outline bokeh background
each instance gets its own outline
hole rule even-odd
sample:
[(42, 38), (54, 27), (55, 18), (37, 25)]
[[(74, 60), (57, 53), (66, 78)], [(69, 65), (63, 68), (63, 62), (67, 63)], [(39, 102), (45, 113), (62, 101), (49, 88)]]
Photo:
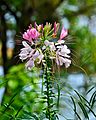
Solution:
[[(40, 74), (43, 72), (38, 69), (34, 68), (31, 72), (25, 70), (24, 66), (18, 58), (18, 54), (21, 47), (22, 34), (27, 28), (30, 24), (34, 24), (35, 20), (39, 24), (49, 22), (51, 23), (58, 22), (62, 25), (67, 29), (69, 29), (69, 35), (68, 44), (71, 49), (72, 53), (72, 63), (71, 67), (67, 70), (63, 67), (61, 68), (59, 73), (56, 73), (57, 78), (60, 77), (59, 81), (57, 81), (61, 88), (62, 95), (60, 98), (60, 104), (59, 106), (60, 112), (59, 116), (61, 120), (71, 119), (75, 120), (76, 116), (74, 114), (74, 110), (71, 108), (73, 107), (72, 102), (70, 98), (70, 94), (78, 98), (75, 91), (73, 90), (77, 90), (81, 94), (88, 100), (92, 102), (91, 100), (96, 101), (96, 89), (95, 91), (96, 85), (96, 0), (0, 0), (0, 105), (1, 103), (0, 110), (5, 114), (0, 113), (2, 117), (2, 120), (8, 120), (12, 118), (17, 117), (17, 114), (20, 109), (20, 116), (24, 113), (27, 120), (27, 112), (24, 111), (33, 112), (39, 115), (44, 104), (43, 102), (39, 102), (39, 98), (41, 87), (40, 80), (41, 82)], [(81, 109), (78, 108), (78, 112), (83, 120), (85, 120)], [(88, 111), (89, 117), (90, 115), (90, 120), (96, 120), (93, 114)], [(96, 112), (95, 106), (96, 106), (95, 102), (91, 109)], [(87, 91), (91, 88), (91, 93)], [(94, 96), (93, 100), (92, 94)], [(7, 105), (10, 104), (10, 107)], [(56, 87), (55, 85), (55, 89), (57, 89)]]

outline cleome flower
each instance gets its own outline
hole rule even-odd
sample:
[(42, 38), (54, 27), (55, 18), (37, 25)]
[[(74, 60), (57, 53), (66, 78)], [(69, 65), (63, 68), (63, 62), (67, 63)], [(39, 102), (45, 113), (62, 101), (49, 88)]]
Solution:
[(19, 58), (23, 61), (27, 59), (30, 55), (30, 54), (34, 53), (34, 49), (30, 48), (32, 47), (30, 46), (24, 41), (22, 41), (22, 43), (24, 47), (23, 49), (22, 47), (20, 54), (19, 53)]
[(36, 49), (32, 49), (24, 40), (22, 43), (24, 47), (25, 48), (22, 48), (20, 53), (19, 56), (19, 57), (22, 61), (27, 60), (27, 63), (25, 65), (26, 68), (30, 70), (33, 69), (31, 68), (35, 66), (34, 62), (37, 61), (37, 64), (40, 64), (43, 59), (44, 56), (41, 51), (40, 51)]
[(68, 58), (70, 58), (69, 53), (70, 55), (70, 50), (68, 49), (66, 45), (59, 45), (61, 46), (57, 46), (58, 51), (57, 49), (56, 54), (56, 61), (57, 65), (62, 66), (64, 63), (65, 65), (65, 67), (68, 68), (70, 66), (71, 62), (72, 61)]
[(46, 49), (46, 47), (49, 47), (50, 53), (49, 57), (50, 55), (50, 59), (55, 59), (55, 60), (57, 64), (57, 65), (62, 66), (64, 63), (65, 65), (65, 67), (68, 68), (70, 66), (71, 62), (70, 58), (69, 60), (70, 56), (69, 54), (72, 52), (68, 49), (67, 45), (64, 45), (64, 40), (58, 41), (57, 43), (51, 42), (50, 42), (47, 40), (45, 40), (44, 44), (45, 44), (44, 48)]
[[(57, 38), (58, 34), (59, 27), (59, 23), (57, 23), (55, 22), (53, 27), (52, 29), (52, 24), (48, 23), (47, 22), (45, 26), (42, 25), (44, 24), (38, 25), (35, 23), (35, 28), (34, 26), (33, 28), (31, 24), (29, 28), (25, 33), (24, 31), (23, 38), (26, 41), (22, 41), (22, 43), (24, 47), (20, 50), (19, 57), (22, 61), (27, 61), (25, 65), (26, 68), (30, 70), (37, 64), (43, 63), (44, 66), (45, 62), (44, 64), (46, 53), (47, 51), (47, 54), (50, 60), (54, 60), (58, 66), (66, 65), (64, 66), (67, 68), (69, 67), (71, 63), (70, 54), (71, 53), (70, 48), (69, 50), (66, 44), (65, 45), (65, 41), (64, 39), (68, 34), (68, 30), (66, 30), (63, 26), (62, 28), (59, 39)], [(55, 41), (54, 43), (54, 39), (55, 37)], [(58, 39), (56, 42), (56, 38)], [(26, 43), (29, 42), (30, 44)]]

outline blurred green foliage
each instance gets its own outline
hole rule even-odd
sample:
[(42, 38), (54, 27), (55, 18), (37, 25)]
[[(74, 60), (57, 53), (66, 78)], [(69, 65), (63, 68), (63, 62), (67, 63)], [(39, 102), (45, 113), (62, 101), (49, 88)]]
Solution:
[(96, 51), (96, 44), (95, 46), (96, 42), (96, 37), (94, 34), (93, 36), (91, 32), (90, 34), (90, 31), (87, 26), (81, 27), (81, 28), (76, 25), (74, 25), (71, 31), (71, 34), (74, 36), (73, 43), (75, 43), (72, 47), (72, 49), (76, 51), (74, 52), (73, 50), (73, 55), (74, 53), (75, 57), (73, 57), (74, 62), (73, 60), (73, 64), (74, 63), (83, 68), (84, 68), (84, 69), (87, 73), (89, 75), (93, 73), (95, 73), (96, 69), (96, 54), (95, 49)]
[[(12, 118), (16, 117), (16, 115), (18, 111), (19, 111), (18, 115), (20, 116), (24, 115), (23, 111), (28, 112), (32, 113), (35, 112), (38, 114), (40, 113), (44, 104), (40, 98), (41, 94), (40, 83), (40, 79), (39, 75), (40, 73), (39, 69), (34, 68), (32, 71), (28, 72), (28, 71), (24, 69), (24, 65), (22, 64), (20, 65), (18, 65), (11, 68), (8, 73), (5, 77), (3, 82), (3, 84), (5, 80), (5, 88), (7, 84), (7, 89), (6, 89), (4, 97), (2, 103), (2, 107), (0, 109), (0, 114), (2, 117), (0, 117), (0, 119), (2, 118), (2, 120), (9, 120), (11, 116)], [(20, 111), (18, 110), (21, 110), (22, 108), (22, 111)], [(7, 90), (7, 94), (6, 92)]]

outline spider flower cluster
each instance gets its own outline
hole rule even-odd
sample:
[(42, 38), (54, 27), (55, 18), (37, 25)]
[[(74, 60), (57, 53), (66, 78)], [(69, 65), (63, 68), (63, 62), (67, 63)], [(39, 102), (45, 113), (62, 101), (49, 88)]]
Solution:
[(70, 48), (69, 50), (66, 44), (65, 45), (65, 40), (64, 40), (67, 35), (68, 35), (68, 32), (63, 26), (61, 32), (59, 26), (59, 25), (60, 24), (55, 22), (52, 28), (52, 24), (48, 23), (47, 22), (45, 26), (42, 25), (44, 24), (38, 25), (35, 22), (34, 28), (31, 24), (29, 27), (27, 31), (22, 35), (23, 39), (22, 43), (23, 47), (20, 51), (19, 58), (23, 61), (25, 60), (26, 62), (25, 67), (30, 70), (37, 64), (41, 64), (45, 65), (46, 57), (46, 56), (51, 60), (55, 62), (58, 66), (62, 66), (64, 64), (67, 69), (69, 67), (71, 63), (70, 56)]

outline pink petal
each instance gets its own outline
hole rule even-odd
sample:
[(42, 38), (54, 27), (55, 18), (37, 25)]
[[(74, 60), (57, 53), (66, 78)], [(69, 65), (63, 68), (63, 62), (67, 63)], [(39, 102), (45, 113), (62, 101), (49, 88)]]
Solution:
[(24, 32), (23, 37), (25, 39), (29, 41), (30, 42), (32, 42), (33, 39), (37, 39), (38, 38), (40, 34), (39, 33), (35, 28), (30, 28), (32, 29), (28, 29), (27, 32)]
[(56, 34), (56, 22), (54, 22), (54, 34)]
[(68, 35), (68, 30), (67, 30), (63, 27), (61, 31), (60, 37), (60, 41), (61, 40)]

